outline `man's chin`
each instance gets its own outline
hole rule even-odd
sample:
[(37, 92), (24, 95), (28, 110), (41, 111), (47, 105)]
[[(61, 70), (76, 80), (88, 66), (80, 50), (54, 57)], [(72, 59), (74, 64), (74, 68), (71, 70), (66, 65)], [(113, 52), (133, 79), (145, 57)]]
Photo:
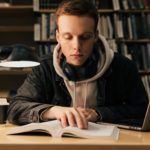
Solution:
[(83, 64), (83, 62), (72, 62), (71, 65), (78, 67), (82, 66)]

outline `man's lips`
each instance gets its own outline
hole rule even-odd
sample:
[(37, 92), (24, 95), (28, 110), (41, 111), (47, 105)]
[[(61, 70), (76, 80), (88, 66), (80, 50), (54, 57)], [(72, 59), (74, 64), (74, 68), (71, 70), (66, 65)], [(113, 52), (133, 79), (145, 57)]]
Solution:
[(70, 56), (81, 57), (84, 55), (80, 54), (73, 54)]

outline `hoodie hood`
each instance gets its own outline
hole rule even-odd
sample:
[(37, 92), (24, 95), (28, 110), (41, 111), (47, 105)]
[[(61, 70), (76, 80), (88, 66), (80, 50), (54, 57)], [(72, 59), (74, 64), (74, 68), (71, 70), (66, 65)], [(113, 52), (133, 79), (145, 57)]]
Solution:
[[(103, 75), (106, 71), (110, 65), (112, 61), (114, 54), (113, 50), (111, 49), (110, 48), (107, 42), (104, 37), (100, 35), (99, 38), (101, 42), (102, 43), (104, 48), (103, 49), (99, 47), (100, 60), (98, 64), (97, 74), (91, 78), (85, 80), (79, 81), (76, 82), (78, 83), (90, 82), (94, 80), (95, 80)], [(55, 70), (59, 76), (61, 76), (64, 80), (68, 80), (64, 73), (63, 74), (63, 70), (61, 68), (60, 63), (60, 59), (62, 54), (60, 45), (58, 44), (57, 44), (54, 50), (53, 57), (53, 63)]]
[(55, 70), (59, 76), (61, 76), (64, 80), (66, 86), (72, 98), (72, 105), (75, 107), (92, 107), (96, 106), (97, 100), (96, 102), (97, 91), (97, 87), (96, 80), (99, 78), (106, 72), (112, 61), (114, 56), (114, 53), (110, 48), (107, 42), (103, 36), (99, 36), (99, 40), (98, 46), (97, 48), (99, 52), (99, 56), (100, 56), (97, 68), (97, 72), (93, 77), (83, 80), (75, 82), (73, 81), (69, 81), (68, 79), (61, 68), (60, 61), (62, 54), (61, 48), (59, 44), (55, 47), (53, 54), (53, 63)]

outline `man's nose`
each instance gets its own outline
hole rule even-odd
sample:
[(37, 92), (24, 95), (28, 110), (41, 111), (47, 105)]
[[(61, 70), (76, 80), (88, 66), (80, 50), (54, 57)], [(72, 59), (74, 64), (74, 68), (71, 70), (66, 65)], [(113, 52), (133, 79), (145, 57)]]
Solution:
[(73, 49), (77, 51), (80, 51), (81, 43), (80, 39), (79, 38), (75, 38), (73, 42)]

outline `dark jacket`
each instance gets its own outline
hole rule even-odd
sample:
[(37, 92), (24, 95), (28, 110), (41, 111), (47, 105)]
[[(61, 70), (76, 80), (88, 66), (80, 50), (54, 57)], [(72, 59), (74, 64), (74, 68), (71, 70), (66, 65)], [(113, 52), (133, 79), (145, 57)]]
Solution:
[[(137, 68), (135, 66), (133, 62), (126, 58), (115, 53), (112, 63), (107, 71), (102, 77), (97, 80), (98, 93), (97, 98), (97, 107), (93, 109), (95, 109), (100, 113), (102, 117), (102, 121), (109, 122), (116, 122), (123, 119), (143, 119), (144, 117), (148, 102), (148, 98), (141, 80), (138, 74)], [(8, 118), (9, 122), (17, 124), (24, 124), (34, 122), (40, 122), (40, 116), (41, 112), (47, 108), (51, 107), (53, 105), (70, 106), (71, 102), (71, 98), (62, 78), (56, 74), (55, 69), (54, 71), (52, 56), (48, 56), (41, 60), (41, 65), (37, 67), (33, 68), (32, 72), (27, 78), (23, 84), (18, 90), (17, 95), (11, 100), (10, 105), (8, 111)]]

